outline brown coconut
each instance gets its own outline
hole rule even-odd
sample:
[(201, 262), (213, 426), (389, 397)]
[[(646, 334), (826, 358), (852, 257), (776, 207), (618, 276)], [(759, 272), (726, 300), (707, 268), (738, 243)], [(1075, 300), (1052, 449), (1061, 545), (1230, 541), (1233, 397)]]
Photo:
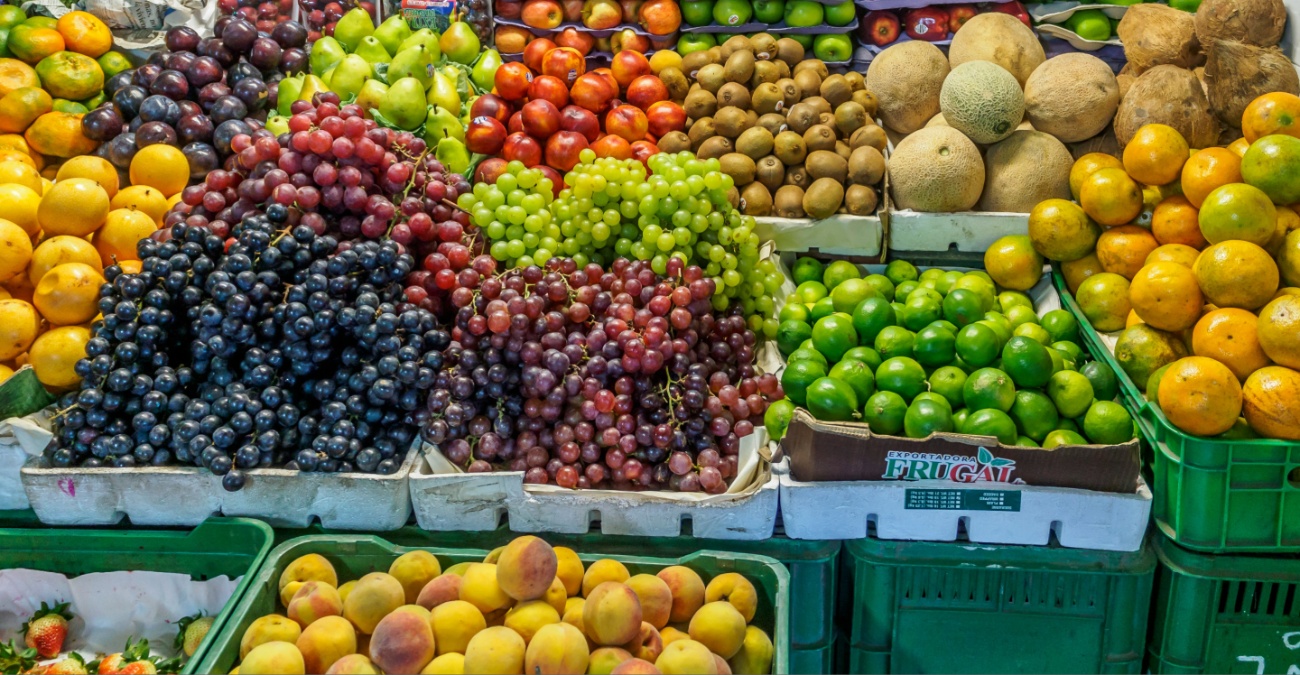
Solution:
[(1204, 59), (1195, 31), (1194, 15), (1162, 4), (1137, 4), (1129, 7), (1117, 27), (1117, 34), (1123, 44), (1126, 57), (1130, 65), (1139, 73), (1157, 65), (1167, 64), (1190, 68), (1199, 65)]
[(1283, 0), (1203, 0), (1196, 13), (1194, 21), (1196, 34), (1201, 44), (1206, 45), (1213, 41), (1224, 40), (1238, 41), (1262, 47), (1276, 46), (1281, 41), (1286, 21), (1286, 11)]
[(1042, 44), (1031, 30), (1013, 16), (998, 12), (989, 12), (977, 15), (964, 23), (954, 36), (948, 52), (950, 65), (953, 69), (969, 61), (990, 61), (1001, 66), (1015, 76), (1022, 87), (1033, 72), (1046, 58)]
[(1210, 44), (1207, 49), (1208, 55), (1204, 76), (1208, 99), (1212, 111), (1225, 125), (1240, 128), (1244, 109), (1258, 96), (1272, 92), (1284, 92), (1300, 95), (1300, 82), (1295, 67), (1277, 47), (1264, 48), (1236, 41), (1222, 40)]
[(1074, 160), (1068, 148), (1054, 136), (1042, 131), (1015, 131), (1005, 139), (990, 146), (985, 157), (986, 181), (979, 203), (979, 211), (1028, 213), (1040, 202), (1051, 198), (1070, 199), (1069, 176)]
[(1097, 134), (1110, 124), (1120, 101), (1119, 87), (1115, 76), (1109, 65), (1092, 55), (1078, 52), (1063, 54), (1049, 59), (1036, 69), (1025, 84), (1025, 115), (1032, 128), (1051, 134), (1064, 143), (1081, 141)]
[(1111, 155), (1117, 158), (1122, 157), (1122, 152), (1115, 135), (1113, 127), (1109, 127), (1101, 133), (1082, 142), (1070, 144), (1070, 150), (1072, 155), (1076, 160), (1084, 155), (1092, 153), (1099, 153)]
[(1114, 124), (1115, 133), (1121, 147), (1126, 145), (1141, 126), (1151, 123), (1165, 124), (1178, 130), (1192, 148), (1210, 147), (1219, 135), (1219, 122), (1211, 111), (1201, 83), (1191, 71), (1170, 65), (1159, 65), (1145, 72), (1133, 82), (1118, 109)]
[(940, 49), (929, 42), (914, 40), (894, 44), (877, 55), (869, 65), (865, 80), (866, 88), (874, 94), (879, 102), (877, 114), (887, 127), (899, 133), (907, 134), (923, 127), (930, 118), (940, 112), (939, 97), (943, 83), (949, 72), (949, 62)]

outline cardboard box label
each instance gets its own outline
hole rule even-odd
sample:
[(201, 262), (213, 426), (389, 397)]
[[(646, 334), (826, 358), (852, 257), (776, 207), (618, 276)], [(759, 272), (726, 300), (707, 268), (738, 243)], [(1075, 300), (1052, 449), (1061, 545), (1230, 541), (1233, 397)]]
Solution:
[(1014, 483), (1012, 476), (1016, 464), (1014, 460), (995, 457), (987, 448), (979, 447), (976, 457), (903, 451), (888, 451), (885, 458), (886, 464), (882, 479), (893, 480), (911, 480), (942, 479), (962, 483), (985, 482)]
[(1021, 508), (1021, 492), (1013, 490), (931, 489), (906, 489), (904, 504), (905, 510), (951, 510), (1019, 512)]

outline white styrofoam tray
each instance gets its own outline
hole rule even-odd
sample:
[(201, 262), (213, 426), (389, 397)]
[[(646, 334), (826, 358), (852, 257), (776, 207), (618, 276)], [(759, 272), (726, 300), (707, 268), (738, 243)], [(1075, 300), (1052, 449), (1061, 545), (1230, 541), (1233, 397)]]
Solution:
[(23, 486), (37, 516), (43, 523), (54, 525), (112, 525), (126, 517), (137, 526), (196, 526), (213, 515), (242, 516), (261, 519), (275, 527), (307, 527), (316, 518), (328, 529), (380, 531), (398, 529), (409, 520), (411, 505), (407, 479), (419, 455), (412, 447), (398, 472), (387, 476), (367, 474), (330, 474), (274, 469), (249, 470), (246, 486), (235, 493), (222, 489), (220, 477), (198, 467), (52, 468), (40, 457), (31, 458), (21, 471)]
[(830, 255), (875, 257), (881, 253), (885, 230), (880, 216), (857, 216), (846, 214), (836, 214), (822, 220), (757, 217), (755, 232), (763, 242), (771, 242), (776, 250), (800, 253), (814, 251)]
[(1007, 235), (1025, 235), (1028, 231), (1028, 213), (981, 212), (927, 213), (904, 210), (896, 210), (889, 213), (889, 249), (895, 251), (918, 252), (945, 252), (953, 249), (965, 253), (983, 253), (998, 239)]

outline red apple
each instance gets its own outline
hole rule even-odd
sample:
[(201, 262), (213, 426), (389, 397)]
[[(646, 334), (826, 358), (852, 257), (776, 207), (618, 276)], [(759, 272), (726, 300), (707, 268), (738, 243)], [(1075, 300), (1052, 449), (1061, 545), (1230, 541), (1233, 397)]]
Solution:
[(495, 183), (498, 177), (507, 171), (507, 160), (502, 158), (494, 157), (485, 159), (479, 164), (475, 172), (475, 183), (482, 183), (491, 184)]
[(613, 134), (607, 134), (590, 146), (598, 158), (609, 157), (614, 157), (618, 159), (630, 159), (633, 155), (630, 143), (621, 137)]
[(643, 75), (635, 79), (627, 88), (626, 98), (629, 103), (647, 111), (649, 106), (657, 102), (670, 100), (670, 94), (666, 86), (661, 79), (653, 75)]
[(524, 131), (523, 116), (521, 111), (516, 111), (510, 118), (506, 126), (509, 133), (522, 132)]
[(640, 8), (645, 0), (618, 0), (622, 10), (622, 22), (630, 24), (637, 22)]
[(977, 8), (973, 5), (969, 4), (955, 4), (947, 7), (949, 16), (949, 31), (953, 33), (957, 32), (966, 21), (975, 16), (978, 12)]
[(521, 101), (526, 95), (533, 76), (527, 66), (519, 62), (509, 62), (501, 65), (495, 73), (494, 81), (496, 93), (507, 101)]
[(573, 168), (579, 161), (579, 155), (581, 151), (589, 146), (587, 138), (578, 132), (560, 131), (553, 135), (547, 140), (545, 152), (545, 160), (547, 165), (560, 171), (567, 172)]
[(579, 32), (575, 27), (567, 27), (556, 36), (555, 41), (556, 45), (560, 47), (566, 47), (574, 49), (584, 56), (590, 53), (595, 43), (595, 38), (587, 33)]
[(513, 111), (509, 102), (497, 95), (489, 93), (478, 97), (470, 107), (470, 119), (482, 116), (493, 117), (503, 124), (507, 123)]
[(558, 108), (548, 100), (539, 98), (528, 102), (521, 109), (524, 131), (529, 135), (540, 140), (545, 140), (560, 129), (560, 113)]
[(639, 77), (652, 74), (652, 69), (647, 58), (640, 52), (624, 50), (614, 55), (611, 62), (611, 71), (616, 81), (620, 87), (626, 87)]
[(571, 86), (577, 78), (585, 73), (585, 58), (578, 50), (566, 47), (559, 47), (545, 53), (542, 58), (542, 74), (552, 76), (564, 82), (567, 86)]
[(507, 136), (501, 149), (501, 157), (508, 161), (518, 160), (528, 167), (532, 167), (542, 163), (543, 155), (542, 145), (537, 139), (522, 132), (516, 132)]
[(562, 0), (562, 9), (565, 21), (574, 22), (579, 22), (582, 18), (582, 10), (586, 0)]
[(1014, 16), (1027, 26), (1032, 27), (1032, 22), (1030, 16), (1022, 3), (1017, 0), (1012, 0), (1008, 2), (991, 4), (988, 10), (1008, 14)]
[(600, 134), (599, 120), (593, 112), (576, 105), (569, 105), (561, 110), (560, 128), (564, 131), (570, 131), (580, 133), (590, 142), (596, 141)]
[(507, 135), (506, 127), (493, 117), (481, 116), (472, 119), (466, 131), (466, 146), (471, 152), (488, 155), (495, 155), (501, 150)]
[(681, 12), (676, 0), (647, 0), (640, 8), (638, 13), (641, 25), (652, 35), (666, 35), (675, 31), (680, 27), (682, 20)]
[(494, 12), (496, 16), (508, 19), (518, 19), (521, 15), (523, 3), (519, 0), (497, 0), (494, 6)]
[(670, 101), (659, 101), (650, 105), (647, 111), (648, 127), (649, 133), (658, 138), (672, 131), (680, 131), (685, 129), (687, 116), (682, 106)]
[(935, 42), (946, 39), (948, 35), (949, 16), (944, 9), (937, 7), (925, 7), (908, 11), (904, 20), (907, 35), (913, 39)]
[(565, 186), (562, 175), (554, 169), (549, 166), (543, 164), (536, 167), (542, 174), (544, 178), (549, 179), (552, 183), (553, 196), (558, 197)]
[(550, 30), (558, 27), (564, 19), (564, 13), (559, 3), (554, 0), (527, 0), (524, 5), (520, 17), (523, 23), (529, 27), (544, 30)]
[(900, 20), (896, 14), (889, 11), (876, 10), (867, 13), (861, 20), (857, 31), (859, 39), (863, 42), (882, 47), (890, 44), (897, 40), (902, 30)]
[(558, 109), (567, 105), (569, 98), (569, 90), (563, 81), (558, 78), (548, 75), (542, 75), (535, 78), (529, 88), (528, 97), (533, 100), (542, 99), (549, 101)]
[(653, 143), (643, 140), (631, 143), (633, 158), (639, 161), (648, 167), (648, 158), (659, 153), (660, 149)]
[(586, 0), (584, 5), (582, 22), (588, 28), (594, 30), (604, 30), (616, 27), (622, 21), (622, 11), (619, 4), (614, 0)]
[(618, 93), (617, 85), (612, 83), (612, 75), (608, 81), (601, 75), (593, 72), (581, 75), (575, 80), (570, 89), (570, 98), (573, 103), (594, 113), (598, 114), (606, 110)]
[(649, 38), (631, 29), (622, 29), (613, 35), (610, 39), (611, 44), (610, 48), (612, 52), (616, 54), (623, 51), (634, 51), (644, 53), (650, 50), (651, 44)]
[(607, 133), (617, 135), (630, 142), (643, 140), (648, 130), (648, 120), (645, 112), (635, 106), (627, 105), (618, 105), (605, 117), (605, 126)]
[(547, 38), (533, 38), (525, 47), (522, 51), (523, 55), (523, 61), (527, 67), (535, 73), (541, 72), (541, 65), (544, 54), (557, 46), (554, 42)]

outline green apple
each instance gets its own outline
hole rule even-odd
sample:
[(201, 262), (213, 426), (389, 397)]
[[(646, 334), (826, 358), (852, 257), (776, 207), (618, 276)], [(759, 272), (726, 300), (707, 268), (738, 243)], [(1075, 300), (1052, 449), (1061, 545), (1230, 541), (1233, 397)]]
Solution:
[(779, 23), (782, 19), (784, 14), (785, 4), (785, 0), (754, 0), (753, 5), (753, 17), (755, 21), (763, 23), (772, 24)]
[(1170, 0), (1169, 6), (1178, 9), (1191, 13), (1195, 13), (1201, 4), (1201, 0)]
[(785, 21), (788, 26), (797, 27), (808, 27), (820, 25), (824, 22), (824, 7), (821, 3), (814, 0), (791, 0), (785, 6)]
[(856, 9), (853, 0), (848, 0), (843, 3), (825, 6), (824, 11), (826, 22), (832, 26), (846, 26), (851, 24), (854, 20), (856, 16)]
[(792, 34), (786, 34), (781, 37), (788, 37), (800, 43), (804, 47), (805, 51), (811, 50), (814, 42), (814, 36), (810, 35)]
[(704, 51), (712, 47), (717, 46), (717, 41), (714, 35), (705, 33), (684, 33), (680, 38), (676, 48), (679, 55), (684, 56), (690, 53), (700, 51)]
[(714, 33), (713, 35), (718, 45), (724, 44), (730, 39), (735, 36), (740, 34), (728, 33)]
[(1082, 38), (1094, 41), (1105, 41), (1111, 37), (1111, 27), (1109, 17), (1099, 9), (1077, 10), (1066, 22), (1067, 27)]
[(680, 7), (684, 22), (690, 26), (702, 26), (711, 24), (713, 19), (714, 0), (691, 0), (686, 2), (682, 2)]
[(826, 34), (815, 36), (813, 50), (815, 56), (825, 62), (842, 62), (847, 61), (852, 57), (853, 45), (849, 35)]
[(714, 6), (713, 13), (714, 20), (718, 25), (727, 26), (739, 26), (750, 22), (753, 13), (752, 8), (748, 0), (718, 0)]

